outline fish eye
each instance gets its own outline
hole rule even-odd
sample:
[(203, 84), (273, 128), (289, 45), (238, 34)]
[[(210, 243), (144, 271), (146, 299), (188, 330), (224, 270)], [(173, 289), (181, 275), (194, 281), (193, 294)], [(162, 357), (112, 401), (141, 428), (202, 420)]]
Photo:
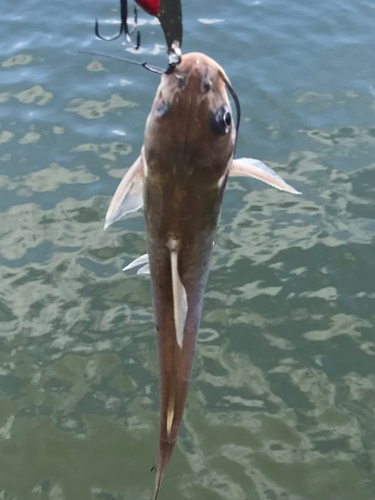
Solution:
[(215, 131), (220, 135), (224, 135), (228, 133), (232, 122), (231, 114), (227, 106), (222, 106), (216, 111), (212, 117), (212, 126)]
[(162, 99), (160, 103), (157, 107), (155, 112), (157, 117), (159, 117), (163, 116), (167, 113), (168, 109), (168, 107), (165, 101), (163, 100)]
[(224, 115), (223, 119), (227, 127), (230, 127), (231, 123), (231, 114), (228, 112), (230, 111), (226, 111)]

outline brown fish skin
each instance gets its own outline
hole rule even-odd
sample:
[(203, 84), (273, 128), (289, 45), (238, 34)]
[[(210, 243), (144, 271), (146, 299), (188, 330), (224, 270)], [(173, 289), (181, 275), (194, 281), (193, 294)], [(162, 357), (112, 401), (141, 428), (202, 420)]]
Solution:
[[(146, 224), (148, 249), (159, 357), (160, 385), (160, 425), (159, 450), (156, 465), (157, 472), (154, 495), (155, 499), (175, 445), (184, 410), (193, 363), (197, 335), (201, 316), (203, 296), (207, 280), (214, 235), (218, 220), (227, 177), (233, 157), (235, 145), (235, 132), (232, 120), (225, 133), (218, 132), (213, 123), (217, 112), (225, 105), (230, 113), (230, 107), (224, 82), (227, 78), (223, 70), (215, 61), (200, 53), (191, 53), (183, 56), (181, 63), (171, 75), (163, 75), (146, 125), (143, 158), (145, 167), (144, 190), (144, 209)], [(179, 277), (186, 291), (188, 307), (184, 329), (182, 347), (178, 344), (175, 326), (171, 262), (171, 246), (176, 248)]]
[(160, 435), (154, 496), (155, 500), (177, 439), (187, 396), (200, 320), (204, 290), (206, 285), (214, 233), (218, 219), (223, 195), (228, 175), (252, 177), (283, 191), (300, 194), (260, 160), (249, 158), (233, 159), (236, 135), (230, 116), (230, 108), (225, 86), (228, 80), (222, 68), (214, 61), (202, 53), (186, 54), (173, 73), (164, 74), (146, 125), (144, 145), (139, 156), (120, 182), (106, 214), (105, 228), (144, 205), (147, 230), (148, 252), (128, 265), (124, 270), (143, 265), (137, 273), (146, 274), (150, 267), (159, 355), (160, 387)]

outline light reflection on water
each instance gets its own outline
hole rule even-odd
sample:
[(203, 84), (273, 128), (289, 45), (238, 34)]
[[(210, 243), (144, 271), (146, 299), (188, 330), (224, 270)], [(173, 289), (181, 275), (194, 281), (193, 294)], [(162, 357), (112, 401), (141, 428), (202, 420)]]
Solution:
[[(217, 3), (214, 17), (203, 3), (185, 4), (185, 50), (203, 50), (223, 64), (241, 99), (244, 118), (238, 144), (238, 156), (260, 157), (304, 194), (298, 198), (270, 189), (248, 179), (230, 179), (214, 250), (189, 401), (175, 452), (159, 498), (247, 500), (375, 500), (374, 251), (374, 69), (371, 60), (374, 19), (372, 2), (349, 0), (317, 4), (253, 2)], [(34, 0), (21, 5), (6, 1), (1, 44), (0, 117), (0, 208), (2, 213), (0, 257), (0, 498), (9, 500), (150, 499), (154, 478), (149, 472), (156, 452), (158, 425), (158, 372), (149, 280), (120, 271), (131, 259), (146, 252), (143, 215), (136, 214), (104, 233), (103, 217), (116, 184), (141, 147), (144, 125), (158, 79), (135, 68), (77, 53), (82, 47), (122, 55), (123, 46), (94, 41), (93, 18), (115, 19), (117, 14), (109, 4), (93, 2), (47, 4)], [(143, 15), (143, 56), (154, 64), (164, 64), (161, 31)]]

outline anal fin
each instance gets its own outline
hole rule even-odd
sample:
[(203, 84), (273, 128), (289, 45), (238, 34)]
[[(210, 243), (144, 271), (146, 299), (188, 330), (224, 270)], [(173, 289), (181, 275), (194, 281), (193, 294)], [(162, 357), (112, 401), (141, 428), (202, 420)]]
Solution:
[(178, 270), (178, 245), (176, 239), (171, 239), (169, 242), (170, 257), (171, 263), (172, 287), (173, 291), (173, 306), (176, 337), (177, 343), (181, 349), (183, 345), (183, 337), (188, 307), (186, 290), (181, 281)]

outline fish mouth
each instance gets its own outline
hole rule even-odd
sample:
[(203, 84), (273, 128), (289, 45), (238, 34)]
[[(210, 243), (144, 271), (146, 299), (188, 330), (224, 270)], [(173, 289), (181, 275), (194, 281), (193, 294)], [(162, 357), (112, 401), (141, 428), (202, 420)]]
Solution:
[(188, 129), (198, 129), (207, 116), (208, 121), (217, 110), (225, 105), (230, 112), (230, 106), (226, 88), (226, 75), (220, 66), (206, 55), (199, 53), (190, 53), (183, 56), (181, 62), (172, 74), (163, 74), (159, 90), (159, 95), (154, 107), (154, 115), (161, 117), (171, 113), (176, 118), (183, 118), (185, 123), (189, 122)]
[[(189, 121), (189, 126), (186, 130), (194, 129), (198, 132), (193, 141), (199, 140), (203, 131), (197, 131), (206, 118), (213, 123), (216, 115), (228, 116), (233, 125), (227, 122), (226, 126), (214, 127), (220, 136), (232, 132), (235, 147), (241, 114), (239, 100), (223, 68), (211, 58), (201, 53), (189, 53), (182, 56), (181, 62), (175, 69), (173, 73), (162, 75), (161, 83), (159, 87), (159, 97), (153, 111), (160, 116), (170, 114), (176, 118), (183, 117), (185, 123)], [(227, 91), (231, 94), (236, 108), (237, 119), (232, 121), (231, 108)], [(212, 141), (216, 140), (211, 136)]]
[(164, 86), (166, 94), (175, 94), (180, 92), (187, 93), (193, 93), (197, 96), (202, 95), (207, 95), (211, 90), (215, 92), (223, 94), (224, 81), (222, 77), (225, 73), (218, 64), (206, 55), (199, 53), (190, 53), (183, 56), (181, 62), (171, 74), (164, 74), (162, 77), (162, 89)]
[[(207, 172), (207, 180), (216, 186), (228, 165), (235, 146), (236, 134), (226, 87), (226, 76), (223, 69), (214, 61), (206, 55), (198, 53), (190, 53), (182, 56), (182, 60), (173, 73), (162, 75), (161, 82), (150, 114), (147, 121), (145, 130), (146, 160), (150, 173), (154, 172), (155, 168), (161, 168), (166, 176), (172, 170), (182, 183), (196, 171)], [(164, 167), (153, 167), (156, 163)], [(205, 181), (198, 178), (197, 182)]]

